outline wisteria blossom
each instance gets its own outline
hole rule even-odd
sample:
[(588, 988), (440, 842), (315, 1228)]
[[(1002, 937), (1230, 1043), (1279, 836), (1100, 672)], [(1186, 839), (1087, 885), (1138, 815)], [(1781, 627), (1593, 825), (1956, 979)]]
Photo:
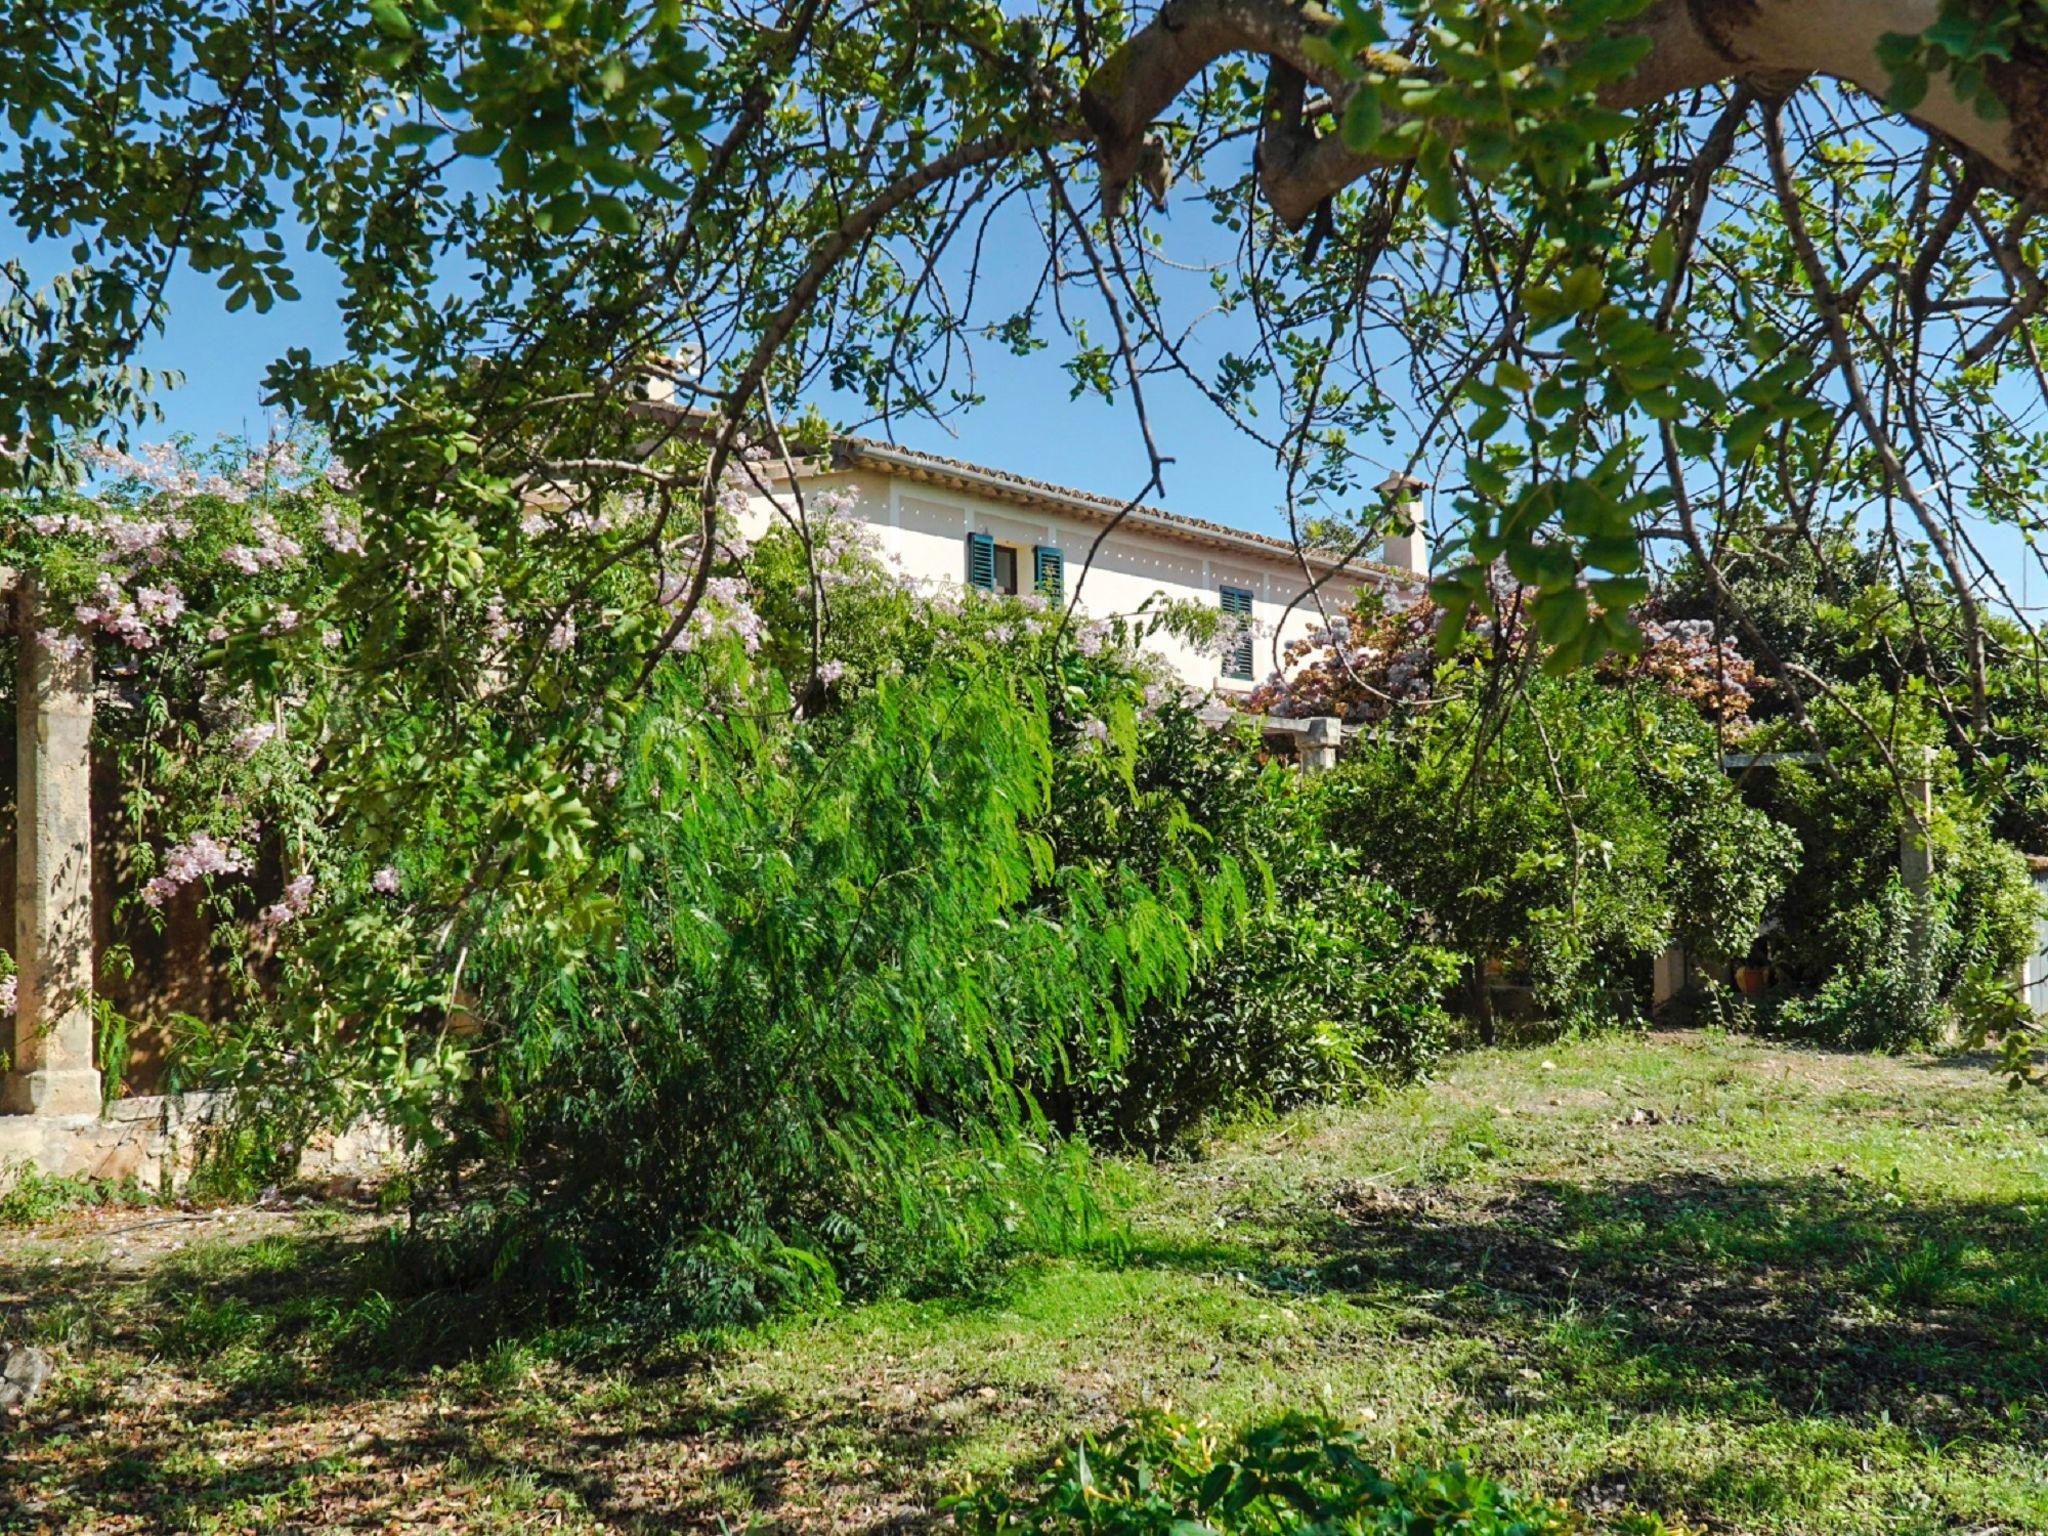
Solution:
[[(758, 651), (766, 633), (765, 624), (753, 607), (749, 588), (743, 577), (727, 575), (708, 578), (703, 599), (669, 646), (673, 652), (686, 654), (717, 634), (728, 633), (738, 636), (748, 654)], [(693, 581), (687, 573), (665, 578), (658, 595), (663, 606), (677, 612), (686, 601)]]
[(86, 637), (74, 631), (63, 631), (53, 628), (42, 628), (37, 631), (37, 639), (39, 644), (61, 662), (68, 663), (74, 662), (88, 651), (90, 643)]
[(278, 569), (299, 558), (303, 551), (299, 542), (283, 532), (268, 513), (259, 513), (252, 521), (254, 544), (232, 544), (222, 550), (222, 558), (242, 573), (252, 575), (265, 571)]
[(176, 500), (196, 494), (202, 480), (175, 442), (146, 444), (133, 454), (99, 443), (89, 444), (81, 449), (81, 457), (88, 466), (119, 481), (134, 483), (151, 495)]
[(117, 637), (134, 650), (150, 649), (159, 642), (158, 626), (175, 622), (186, 606), (182, 593), (174, 584), (144, 585), (131, 597), (111, 572), (101, 571), (93, 597), (74, 606), (74, 619), (85, 629), (97, 629)]
[(487, 603), (484, 616), (486, 638), (494, 645), (503, 645), (511, 638), (513, 628), (501, 600), (494, 597)]
[(311, 873), (304, 873), (292, 880), (285, 889), (282, 900), (263, 909), (258, 918), (259, 927), (272, 932), (304, 914), (309, 906), (316, 879)]
[(250, 866), (247, 854), (203, 831), (194, 833), (185, 841), (173, 847), (165, 854), (162, 872), (147, 883), (142, 893), (142, 900), (153, 908), (159, 908), (180, 889), (202, 878), (246, 872)]
[(321, 511), (319, 525), (319, 536), (330, 549), (340, 554), (361, 555), (366, 551), (360, 526), (356, 519), (330, 506)]

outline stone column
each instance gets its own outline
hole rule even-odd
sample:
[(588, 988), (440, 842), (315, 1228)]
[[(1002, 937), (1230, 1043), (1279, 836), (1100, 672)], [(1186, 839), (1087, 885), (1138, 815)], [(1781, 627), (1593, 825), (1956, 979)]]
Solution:
[(1682, 992), (1686, 984), (1688, 969), (1686, 952), (1683, 946), (1673, 942), (1653, 960), (1652, 1008), (1661, 1006)]
[(1318, 772), (1336, 767), (1342, 736), (1342, 721), (1336, 717), (1315, 717), (1308, 720), (1306, 732), (1297, 739), (1298, 760), (1303, 772)]
[(0, 1086), (0, 1111), (54, 1116), (97, 1114), (101, 1104), (100, 1075), (94, 1063), (92, 1010), (93, 958), (91, 863), (90, 746), (93, 706), (90, 643), (66, 649), (69, 625), (45, 644), (46, 624), (34, 578), (24, 572), (15, 593), (17, 644), (17, 844), (15, 960), (18, 976), (10, 1071)]
[(1933, 855), (1929, 835), (1933, 814), (1931, 763), (1934, 749), (1926, 748), (1916, 777), (1908, 780), (1905, 786), (1908, 802), (1899, 832), (1899, 868), (1902, 882), (1907, 889), (1917, 895), (1925, 890), (1933, 874)]

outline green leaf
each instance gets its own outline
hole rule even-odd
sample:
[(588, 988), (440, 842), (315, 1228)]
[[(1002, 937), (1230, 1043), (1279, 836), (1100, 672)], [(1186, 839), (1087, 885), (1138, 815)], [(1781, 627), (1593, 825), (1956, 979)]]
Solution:
[(1605, 275), (1601, 268), (1593, 265), (1585, 265), (1575, 269), (1560, 285), (1559, 293), (1564, 306), (1572, 313), (1583, 314), (1596, 308), (1602, 301), (1605, 291)]
[(439, 124), (420, 122), (407, 122), (394, 127), (389, 135), (389, 142), (398, 147), (418, 147), (430, 144), (448, 131)]
[(372, 20), (378, 29), (390, 37), (401, 39), (409, 39), (416, 35), (411, 21), (396, 0), (370, 0), (368, 8)]
[(1616, 576), (1608, 578), (1591, 580), (1588, 585), (1602, 606), (1611, 610), (1626, 609), (1646, 599), (1649, 593), (1649, 581), (1643, 576)]
[(1926, 96), (1929, 88), (1929, 73), (1923, 66), (1913, 63), (1901, 66), (1892, 73), (1890, 87), (1885, 96), (1886, 105), (1892, 110), (1902, 113), (1910, 113), (1919, 106)]
[(1377, 91), (1370, 82), (1364, 82), (1353, 90), (1345, 105), (1341, 125), (1342, 139), (1347, 146), (1362, 153), (1369, 152), (1379, 139), (1383, 120), (1381, 106)]
[(1639, 541), (1631, 537), (1597, 537), (1584, 540), (1582, 551), (1587, 564), (1605, 571), (1619, 574), (1632, 573), (1640, 569), (1642, 561), (1642, 549)]
[(1741, 413), (1732, 424), (1724, 443), (1725, 452), (1729, 460), (1734, 461), (1745, 459), (1755, 452), (1769, 431), (1775, 419), (1774, 413), (1766, 409), (1758, 408)]
[(536, 218), (536, 224), (544, 233), (566, 234), (580, 224), (585, 216), (587, 206), (582, 194), (570, 189), (554, 197), (542, 208)]
[(608, 194), (594, 194), (589, 201), (589, 205), (600, 226), (611, 234), (630, 235), (640, 229), (638, 216), (628, 204), (618, 197)]
[(1566, 65), (1567, 78), (1574, 88), (1585, 89), (1625, 78), (1633, 72), (1650, 49), (1653, 41), (1648, 35), (1638, 34), (1610, 34), (1593, 39), (1575, 54)]

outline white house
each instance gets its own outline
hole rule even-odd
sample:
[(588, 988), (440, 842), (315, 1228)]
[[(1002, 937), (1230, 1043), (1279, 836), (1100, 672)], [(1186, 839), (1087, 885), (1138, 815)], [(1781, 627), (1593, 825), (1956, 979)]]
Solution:
[[(1229, 656), (1219, 658), (1165, 635), (1153, 642), (1187, 683), (1204, 690), (1244, 691), (1271, 669), (1275, 636), (1282, 646), (1348, 606), (1359, 589), (1375, 584), (1407, 597), (1419, 596), (1428, 567), (1418, 501), (1403, 501), (1412, 531), (1387, 540), (1380, 559), (1344, 559), (1297, 550), (1290, 541), (1147, 506), (1133, 509), (1118, 522), (1119, 500), (865, 438), (836, 438), (827, 453), (797, 465), (796, 476), (805, 492), (836, 490), (852, 494), (852, 512), (872, 527), (885, 555), (894, 557), (908, 576), (930, 585), (952, 582), (1010, 594), (1043, 590), (1062, 598), (1078, 593), (1077, 611), (1094, 618), (1134, 613), (1150, 598), (1191, 599), (1252, 620), (1251, 631)], [(775, 512), (766, 495), (754, 498), (751, 533), (764, 529)], [(769, 494), (786, 500), (786, 476), (775, 475)], [(1412, 497), (1412, 481), (1397, 488)]]

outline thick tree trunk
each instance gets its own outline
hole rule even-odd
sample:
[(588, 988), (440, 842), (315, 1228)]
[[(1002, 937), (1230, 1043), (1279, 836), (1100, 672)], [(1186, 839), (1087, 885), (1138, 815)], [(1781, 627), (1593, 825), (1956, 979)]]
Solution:
[[(1285, 104), (1303, 81), (1341, 100), (1347, 85), (1302, 46), (1329, 28), (1331, 15), (1311, 0), (1170, 0), (1099, 69), (1084, 91), (1083, 111), (1099, 145), (1106, 199), (1114, 202), (1142, 169), (1148, 126), (1206, 66), (1228, 55), (1264, 55), (1274, 67), (1276, 110), (1258, 148), (1263, 193), (1280, 218), (1298, 225), (1329, 195), (1384, 161), (1351, 152), (1332, 131), (1304, 127)], [(1881, 97), (1890, 85), (1876, 50), (1885, 33), (1922, 33), (1938, 19), (1942, 0), (1659, 0), (1627, 26), (1652, 38), (1652, 47), (1636, 74), (1607, 92), (1609, 105), (1639, 107), (1690, 90), (1741, 77), (1780, 89), (1813, 74), (1851, 82)], [(1991, 73), (1991, 85), (2007, 110), (2002, 120), (1987, 119), (1938, 75), (1909, 120), (1975, 154), (1985, 170), (2021, 192), (2048, 194), (2048, 54), (2026, 45)]]

